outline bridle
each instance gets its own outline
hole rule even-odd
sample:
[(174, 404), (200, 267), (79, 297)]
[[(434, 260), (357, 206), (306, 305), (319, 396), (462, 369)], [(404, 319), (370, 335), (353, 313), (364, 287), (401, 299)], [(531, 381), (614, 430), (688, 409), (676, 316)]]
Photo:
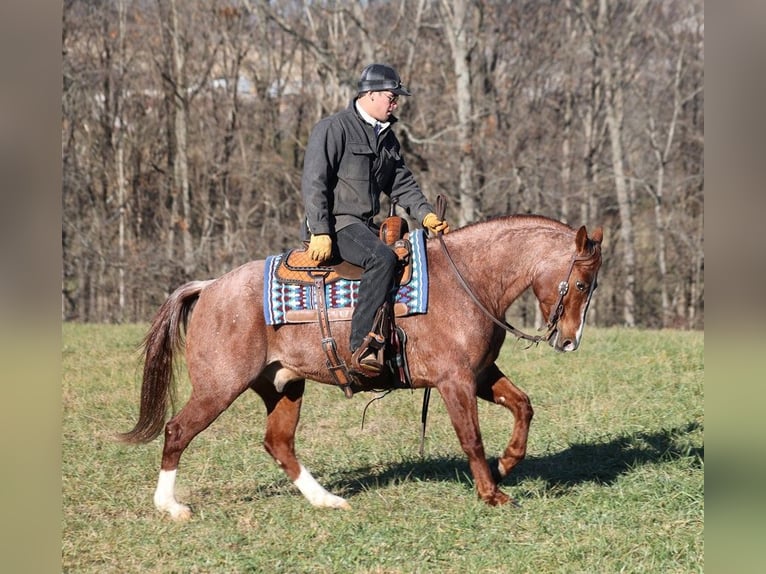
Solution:
[[(568, 293), (571, 276), (576, 262), (590, 259), (592, 254), (585, 256), (573, 255), (566, 277), (558, 284), (558, 299), (552, 308), (545, 327), (540, 327), (547, 329), (543, 335), (528, 335), (506, 321), (496, 318), (487, 308), (476, 295), (457, 267), (448, 250), (441, 234), (437, 238), (444, 254), (452, 270), (461, 286), (483, 313), (497, 325), (518, 338), (526, 340), (536, 344), (542, 341), (549, 341), (556, 331), (557, 324), (564, 311), (564, 297)], [(595, 277), (590, 286), (586, 307), (589, 303), (596, 283)]]
[[(557, 324), (564, 312), (564, 299), (569, 289), (569, 284), (574, 267), (577, 262), (590, 259), (594, 253), (583, 256), (574, 253), (566, 276), (558, 285), (558, 299), (552, 308), (545, 327), (540, 327), (547, 329), (543, 335), (529, 335), (518, 329), (506, 321), (496, 318), (478, 298), (471, 287), (460, 272), (450, 254), (440, 232), (436, 236), (443, 252), (452, 270), (461, 286), (483, 313), (497, 325), (518, 338), (529, 341), (533, 344), (537, 344), (542, 341), (549, 341), (556, 331)], [(441, 194), (437, 196), (436, 211), (439, 219), (443, 220), (446, 209), (446, 198)], [(595, 276), (591, 282), (587, 299), (585, 304), (587, 309), (597, 282)]]
[[(546, 340), (550, 338), (555, 330), (556, 325), (564, 311), (564, 307), (563, 300), (569, 289), (569, 284), (571, 276), (575, 263), (579, 261), (584, 261), (590, 259), (593, 255), (593, 253), (584, 256), (580, 256), (575, 253), (572, 258), (569, 269), (567, 273), (567, 277), (559, 283), (558, 288), (559, 297), (556, 303), (552, 308), (546, 326), (548, 330)], [(586, 310), (589, 306), (590, 302), (593, 293), (597, 285), (597, 279), (595, 276), (590, 284), (587, 298), (585, 304)]]

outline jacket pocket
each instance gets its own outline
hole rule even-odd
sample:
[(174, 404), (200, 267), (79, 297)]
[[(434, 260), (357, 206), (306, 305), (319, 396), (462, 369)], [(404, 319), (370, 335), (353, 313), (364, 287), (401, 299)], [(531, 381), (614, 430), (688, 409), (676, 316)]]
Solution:
[(374, 155), (374, 151), (368, 144), (362, 143), (348, 142), (348, 149), (351, 154), (347, 154), (343, 163), (339, 176), (350, 180), (361, 181), (369, 181), (372, 162)]

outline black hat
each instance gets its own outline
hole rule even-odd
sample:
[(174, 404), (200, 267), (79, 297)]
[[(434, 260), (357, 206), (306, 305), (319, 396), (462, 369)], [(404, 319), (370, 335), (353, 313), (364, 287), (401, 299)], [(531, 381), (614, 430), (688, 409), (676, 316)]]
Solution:
[(369, 65), (362, 71), (358, 85), (358, 93), (362, 93), (372, 91), (382, 91), (387, 90), (398, 95), (411, 96), (411, 94), (402, 84), (398, 73), (390, 66), (378, 63)]

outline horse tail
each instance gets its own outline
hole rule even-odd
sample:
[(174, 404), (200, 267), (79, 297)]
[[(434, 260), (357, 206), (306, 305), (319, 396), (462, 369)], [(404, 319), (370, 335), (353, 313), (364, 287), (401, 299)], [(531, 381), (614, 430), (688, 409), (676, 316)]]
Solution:
[(142, 344), (144, 360), (143, 379), (141, 388), (139, 418), (132, 430), (117, 435), (118, 440), (129, 444), (149, 443), (161, 433), (164, 426), (168, 407), (175, 405), (174, 364), (174, 353), (181, 351), (184, 340), (182, 329), (185, 333), (187, 323), (193, 308), (202, 290), (215, 280), (189, 282), (175, 290), (160, 307)]

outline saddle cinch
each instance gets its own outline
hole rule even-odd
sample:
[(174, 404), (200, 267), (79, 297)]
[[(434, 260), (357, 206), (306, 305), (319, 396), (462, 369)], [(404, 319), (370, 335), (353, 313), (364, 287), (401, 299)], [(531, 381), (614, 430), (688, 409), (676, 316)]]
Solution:
[[(326, 365), (335, 383), (343, 389), (347, 399), (353, 396), (352, 384), (356, 382), (356, 376), (364, 373), (352, 373), (337, 352), (337, 346), (330, 329), (330, 321), (350, 320), (353, 313), (353, 307), (343, 308), (328, 308), (325, 296), (325, 285), (342, 280), (360, 280), (363, 269), (339, 258), (320, 264), (309, 257), (306, 243), (303, 247), (287, 252), (275, 270), (275, 277), (281, 282), (293, 284), (313, 286), (316, 299), (316, 310), (291, 310), (286, 312), (285, 321), (291, 323), (319, 322), (322, 338), (321, 343), (327, 358)], [(378, 354), (382, 363), (388, 343), (388, 351), (394, 355), (398, 367), (396, 375), (400, 383), (409, 386), (409, 373), (401, 367), (406, 366), (403, 346), (406, 336), (394, 323), (395, 317), (409, 314), (406, 305), (386, 302), (377, 312), (373, 329), (358, 351), (362, 351), (368, 346), (372, 346)], [(393, 215), (394, 205), (392, 205), (392, 214), (383, 221), (379, 233), (379, 238), (395, 252), (399, 262), (396, 277), (397, 286), (406, 285), (412, 279), (411, 246), (406, 222), (403, 218)]]

